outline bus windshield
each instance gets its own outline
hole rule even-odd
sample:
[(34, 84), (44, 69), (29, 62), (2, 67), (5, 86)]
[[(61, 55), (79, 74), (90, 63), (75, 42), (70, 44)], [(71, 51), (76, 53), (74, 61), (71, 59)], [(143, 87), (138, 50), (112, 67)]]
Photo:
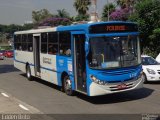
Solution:
[(103, 36), (105, 37), (94, 37), (90, 38), (90, 49), (88, 57), (89, 65), (91, 68), (96, 69), (110, 69), (115, 68), (126, 67), (135, 66), (141, 63), (140, 57), (140, 53), (139, 40), (137, 36), (130, 36), (112, 37), (107, 37)]

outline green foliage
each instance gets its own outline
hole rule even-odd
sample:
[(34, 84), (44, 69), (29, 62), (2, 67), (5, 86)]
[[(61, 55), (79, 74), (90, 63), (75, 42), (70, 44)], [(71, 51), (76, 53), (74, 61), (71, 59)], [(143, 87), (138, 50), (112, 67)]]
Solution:
[(81, 15), (86, 15), (88, 10), (89, 10), (89, 6), (91, 3), (91, 1), (89, 0), (75, 0), (74, 5), (73, 5), (80, 16)]
[(115, 11), (116, 6), (112, 3), (108, 4), (106, 4), (103, 9), (102, 15), (102, 19), (103, 21), (107, 21), (108, 19), (108, 13), (109, 11), (109, 15), (113, 12)]
[[(50, 17), (51, 19), (54, 18), (66, 18), (70, 20), (70, 16), (68, 12), (64, 9), (61, 9), (57, 10), (57, 14), (54, 15), (50, 13), (47, 9), (41, 9), (43, 10), (36, 11), (32, 11), (32, 18), (34, 23), (34, 27), (36, 27), (43, 24), (45, 21), (45, 24), (48, 25), (52, 24), (52, 26), (54, 22), (54, 25), (58, 25), (60, 24), (65, 25), (67, 24), (66, 21), (65, 21), (62, 19), (57, 19), (57, 21), (55, 21), (55, 19), (52, 21), (50, 21)], [(47, 24), (46, 22), (47, 20), (48, 22)]]
[(117, 0), (117, 5), (119, 5), (122, 9), (127, 8), (134, 6), (135, 2), (139, 1), (137, 0)]
[[(103, 21), (109, 20), (116, 21), (127, 21), (130, 15), (133, 14), (134, 10), (135, 10), (134, 8), (135, 4), (140, 0), (117, 0), (117, 4), (116, 5), (113, 3), (106, 4), (103, 9), (102, 18)], [(109, 14), (109, 18), (108, 16)]]
[(34, 28), (34, 24), (32, 23), (28, 24), (24, 24), (22, 27), (21, 25), (22, 29), (23, 30), (29, 30)]
[(47, 9), (41, 9), (43, 10), (36, 11), (32, 11), (32, 18), (35, 25), (37, 25), (44, 20), (48, 18), (53, 17), (53, 13), (52, 15)]
[(158, 0), (145, 0), (138, 2), (136, 6), (136, 10), (134, 14), (134, 15), (131, 16), (130, 19), (131, 20), (138, 23), (141, 34), (142, 43), (141, 43), (143, 47), (143, 52), (147, 51), (151, 53), (153, 55), (151, 56), (156, 56), (160, 51), (160, 47), (159, 49), (160, 43), (158, 42), (160, 38), (160, 30), (159, 32), (160, 26), (160, 1)]
[(89, 19), (89, 15), (87, 13), (88, 9), (89, 11), (89, 6), (91, 3), (91, 1), (89, 0), (75, 0), (74, 5), (73, 5), (78, 13), (78, 15), (72, 19), (74, 20), (72, 21), (88, 21)]
[(89, 15), (77, 15), (74, 19), (74, 21), (88, 21), (89, 19)]
[(12, 50), (13, 49), (12, 46), (10, 46), (6, 44), (7, 45), (1, 46), (0, 45), (0, 50)]
[(71, 24), (71, 20), (67, 18), (62, 18), (58, 17), (60, 18), (56, 18), (52, 17), (54, 18), (49, 18), (44, 20), (43, 22), (38, 25), (41, 26), (53, 26), (66, 25), (70, 25)]
[(156, 58), (158, 54), (154, 51), (147, 47), (144, 47), (143, 50), (142, 54), (152, 56), (154, 58)]
[(10, 25), (0, 25), (0, 43), (4, 43), (8, 44), (8, 41), (12, 39), (13, 37), (14, 32), (19, 31), (31, 29), (33, 28), (33, 24), (25, 24), (21, 26), (22, 25), (18, 25), (12, 24)]
[(153, 30), (153, 34), (149, 36), (150, 42), (151, 40), (150, 45), (151, 43), (151, 48), (149, 49), (153, 50), (154, 54), (153, 55), (154, 57), (158, 55), (160, 52), (160, 28), (155, 29)]
[(19, 25), (12, 24), (10, 25), (0, 25), (0, 33), (7, 33), (12, 34), (17, 31), (28, 30), (28, 29), (32, 29), (34, 25), (33, 24), (29, 24)]
[(0, 32), (3, 33), (13, 33), (21, 28), (21, 26), (20, 25), (16, 25), (12, 24), (10, 25), (0, 25)]
[(55, 17), (62, 18), (70, 18), (70, 16), (68, 12), (64, 9), (60, 10), (61, 9), (57, 10), (57, 15), (55, 15)]
[(89, 19), (89, 14), (88, 16), (87, 12), (89, 9), (90, 4), (91, 6), (91, 1), (89, 0), (75, 0), (74, 5), (73, 5), (78, 13), (78, 15), (72, 20), (75, 21), (88, 21)]

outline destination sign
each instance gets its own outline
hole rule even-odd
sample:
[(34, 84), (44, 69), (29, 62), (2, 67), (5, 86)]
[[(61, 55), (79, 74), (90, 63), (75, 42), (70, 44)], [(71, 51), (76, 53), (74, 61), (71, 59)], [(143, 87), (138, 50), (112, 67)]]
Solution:
[(122, 24), (119, 23), (107, 24), (106, 23), (104, 24), (91, 25), (89, 29), (89, 33), (96, 33), (94, 34), (98, 33), (96, 34), (105, 33), (113, 33), (118, 32), (116, 33), (121, 32), (137, 32), (138, 30), (138, 28), (136, 24), (128, 24), (130, 23)]

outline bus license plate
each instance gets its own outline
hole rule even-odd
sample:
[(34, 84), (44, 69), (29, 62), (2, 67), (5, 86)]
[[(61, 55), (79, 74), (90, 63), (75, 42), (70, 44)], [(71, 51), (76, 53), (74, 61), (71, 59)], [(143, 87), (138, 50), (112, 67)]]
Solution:
[(119, 89), (126, 89), (127, 88), (126, 84), (121, 84), (116, 87)]

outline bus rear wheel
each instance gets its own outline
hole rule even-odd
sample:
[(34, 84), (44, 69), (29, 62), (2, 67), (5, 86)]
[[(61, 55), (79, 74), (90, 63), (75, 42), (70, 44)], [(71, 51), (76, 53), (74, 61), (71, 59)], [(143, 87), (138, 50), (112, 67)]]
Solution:
[(26, 75), (28, 80), (31, 81), (32, 79), (31, 70), (29, 65), (27, 65), (26, 70)]
[(64, 84), (63, 83), (64, 87), (64, 90), (66, 94), (70, 96), (74, 95), (74, 91), (72, 89), (72, 83), (69, 77), (70, 76), (65, 76), (63, 80)]

